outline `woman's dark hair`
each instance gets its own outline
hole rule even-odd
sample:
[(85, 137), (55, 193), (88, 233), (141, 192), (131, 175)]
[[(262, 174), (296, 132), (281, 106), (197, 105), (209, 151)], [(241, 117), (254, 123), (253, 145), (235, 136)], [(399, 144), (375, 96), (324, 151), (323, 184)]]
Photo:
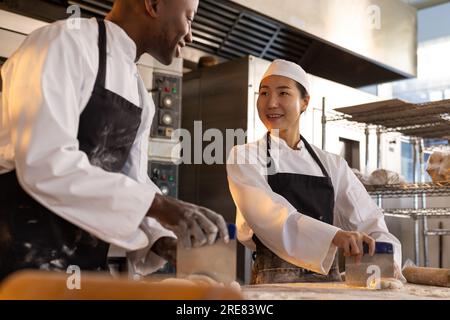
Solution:
[(297, 87), (301, 94), (302, 98), (303, 99), (307, 97), (309, 97), (309, 93), (306, 90), (304, 86), (299, 83), (300, 82), (295, 81)]

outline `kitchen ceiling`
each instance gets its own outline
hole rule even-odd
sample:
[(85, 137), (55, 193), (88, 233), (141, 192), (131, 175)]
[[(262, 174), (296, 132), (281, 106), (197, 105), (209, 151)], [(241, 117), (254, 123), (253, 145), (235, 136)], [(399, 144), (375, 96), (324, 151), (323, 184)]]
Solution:
[[(200, 0), (198, 12), (192, 26), (194, 42), (190, 46), (208, 54), (212, 54), (230, 60), (244, 56), (250, 55), (269, 60), (279, 58), (294, 61), (303, 66), (307, 72), (323, 78), (354, 87), (358, 87), (407, 78), (408, 76), (376, 61), (368, 59), (362, 56), (289, 26), (283, 23), (242, 7), (228, 0)], [(76, 4), (80, 6), (83, 16), (104, 16), (111, 8), (114, 0), (0, 0), (0, 8), (12, 11), (50, 22), (67, 17), (66, 9), (68, 5)]]

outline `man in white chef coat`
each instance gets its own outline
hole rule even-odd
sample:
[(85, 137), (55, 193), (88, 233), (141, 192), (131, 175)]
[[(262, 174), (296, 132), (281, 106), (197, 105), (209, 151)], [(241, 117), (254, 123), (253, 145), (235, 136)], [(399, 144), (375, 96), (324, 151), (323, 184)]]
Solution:
[(191, 25), (198, 6), (198, 0), (116, 0), (113, 9), (104, 20), (80, 19), (80, 29), (71, 29), (66, 21), (60, 21), (35, 31), (29, 36), (2, 68), (3, 90), (0, 124), (0, 279), (17, 270), (27, 268), (51, 270), (65, 270), (70, 265), (77, 265), (83, 270), (105, 270), (109, 243), (127, 249), (135, 272), (143, 275), (156, 271), (173, 255), (177, 237), (186, 246), (198, 246), (214, 242), (218, 236), (228, 241), (228, 233), (223, 217), (208, 209), (163, 196), (147, 175), (147, 157), (148, 139), (155, 108), (137, 71), (136, 62), (143, 53), (148, 53), (164, 64), (170, 64), (174, 56), (180, 56), (180, 49), (192, 40)]

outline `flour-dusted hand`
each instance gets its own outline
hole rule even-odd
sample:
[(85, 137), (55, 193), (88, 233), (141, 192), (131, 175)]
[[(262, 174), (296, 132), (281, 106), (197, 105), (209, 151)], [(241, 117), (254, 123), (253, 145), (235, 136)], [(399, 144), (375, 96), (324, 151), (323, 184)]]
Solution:
[(223, 217), (213, 211), (206, 208), (165, 196), (157, 194), (147, 214), (156, 219), (165, 227), (173, 231), (177, 236), (179, 240), (186, 248), (202, 246), (206, 244), (213, 244), (218, 237), (223, 239), (228, 244), (229, 238), (227, 226)]

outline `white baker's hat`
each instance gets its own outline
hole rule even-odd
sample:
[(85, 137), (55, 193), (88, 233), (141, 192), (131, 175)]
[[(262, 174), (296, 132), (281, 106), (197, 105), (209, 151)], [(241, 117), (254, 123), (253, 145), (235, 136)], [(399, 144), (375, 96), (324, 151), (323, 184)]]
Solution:
[(309, 88), (310, 90), (308, 78), (306, 73), (298, 64), (288, 61), (280, 59), (277, 59), (272, 62), (263, 76), (262, 80), (269, 76), (275, 75), (282, 76), (289, 78), (301, 84), (306, 90), (308, 94), (310, 93)]

